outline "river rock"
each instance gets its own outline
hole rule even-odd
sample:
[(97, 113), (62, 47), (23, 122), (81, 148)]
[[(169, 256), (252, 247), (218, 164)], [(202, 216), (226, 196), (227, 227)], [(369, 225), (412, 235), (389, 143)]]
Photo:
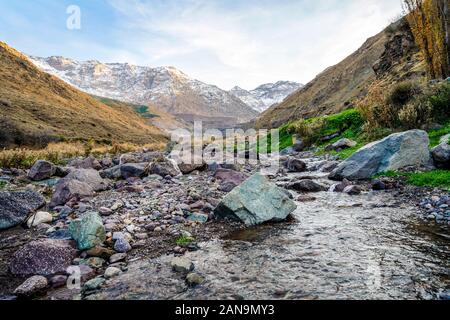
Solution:
[(50, 178), (54, 175), (56, 171), (56, 167), (51, 163), (47, 161), (41, 160), (37, 160), (34, 164), (28, 173), (28, 178), (34, 181), (40, 181), (45, 180)]
[(114, 180), (117, 180), (121, 178), (122, 176), (121, 169), (121, 165), (119, 165), (100, 171), (99, 174), (102, 178)]
[(330, 179), (339, 180), (346, 178), (350, 180), (358, 180), (367, 179), (376, 174), (383, 172), (400, 170), (407, 167), (429, 167), (431, 164), (431, 158), (429, 150), (429, 140), (428, 135), (425, 131), (419, 130), (413, 130), (391, 135), (380, 141), (369, 144), (361, 149), (335, 169), (330, 175)]
[(346, 138), (343, 138), (332, 144), (327, 146), (324, 150), (328, 151), (351, 148), (355, 147), (357, 144), (358, 143), (354, 141)]
[(127, 254), (125, 253), (118, 253), (113, 255), (112, 255), (109, 260), (110, 264), (112, 264), (123, 261), (127, 258)]
[(95, 191), (103, 191), (107, 189), (107, 184), (105, 180), (100, 176), (99, 172), (93, 169), (77, 169), (73, 171), (72, 171), (67, 175), (65, 179), (70, 180), (76, 180), (85, 183), (90, 186)]
[(13, 254), (10, 264), (10, 270), (12, 274), (21, 276), (34, 275), (42, 275), (46, 276), (58, 273), (64, 273), (71, 264), (72, 260), (76, 257), (77, 252), (70, 244), (70, 242), (50, 239), (45, 239), (31, 242), (25, 245)]
[(158, 175), (162, 177), (171, 176), (169, 177), (174, 177), (182, 175), (182, 174), (175, 161), (171, 159), (166, 159), (163, 161), (151, 163), (150, 168), (150, 174), (154, 174)]
[(79, 250), (88, 250), (98, 245), (102, 245), (106, 239), (106, 232), (101, 218), (98, 214), (94, 212), (90, 212), (81, 219), (72, 221), (69, 226), (69, 231), (72, 237), (77, 243)]
[(0, 192), (0, 230), (8, 229), (23, 223), (29, 214), (37, 210), (45, 205), (45, 199), (39, 193), (29, 190), (21, 192)]
[(287, 186), (288, 189), (293, 190), (300, 192), (317, 192), (326, 191), (327, 189), (326, 187), (317, 183), (312, 180), (308, 179), (303, 179), (301, 180), (289, 183)]
[(443, 143), (432, 149), (431, 153), (436, 167), (440, 168), (449, 169), (450, 167), (450, 145), (446, 143)]
[(37, 212), (37, 213), (33, 215), (27, 220), (27, 224), (28, 228), (36, 227), (37, 226), (42, 223), (50, 223), (53, 221), (53, 217), (50, 213), (46, 212)]
[(120, 163), (121, 165), (129, 163), (147, 163), (147, 164), (151, 162), (162, 161), (164, 160), (164, 155), (160, 152), (137, 152), (133, 153), (129, 153), (121, 155), (120, 159)]
[(194, 287), (198, 285), (201, 285), (205, 280), (202, 276), (196, 273), (189, 273), (186, 277), (186, 281), (189, 286)]
[(148, 163), (128, 163), (120, 166), (120, 169), (122, 178), (127, 179), (134, 177), (139, 178), (144, 177), (148, 172)]
[(104, 275), (105, 279), (110, 279), (117, 276), (121, 273), (121, 270), (119, 268), (113, 267), (108, 267), (105, 271)]
[(228, 169), (219, 168), (215, 173), (214, 176), (216, 179), (220, 180), (221, 184), (222, 187), (219, 188), (223, 190), (224, 191), (230, 191), (241, 184), (247, 179), (248, 179), (248, 176), (243, 173), (236, 171)]
[(349, 185), (343, 190), (343, 194), (344, 193), (351, 195), (358, 195), (362, 193), (361, 188), (355, 185)]
[(257, 173), (243, 183), (232, 191), (222, 200), (214, 211), (217, 216), (223, 218), (229, 218), (243, 222), (248, 226), (252, 226), (271, 221), (280, 221), (284, 220), (295, 210), (297, 206), (288, 196), (286, 191), (278, 187), (261, 174)]
[(187, 274), (188, 273), (194, 270), (194, 264), (189, 260), (185, 258), (181, 257), (174, 257), (171, 262), (171, 266), (174, 271)]
[(114, 250), (119, 253), (126, 253), (130, 251), (132, 249), (131, 246), (128, 241), (123, 238), (118, 238), (120, 239), (117, 239), (114, 245)]
[(79, 198), (79, 199), (87, 197), (93, 197), (94, 191), (92, 187), (86, 183), (71, 179), (64, 178), (59, 181), (56, 186), (55, 191), (52, 197), (50, 204), (50, 208), (52, 208), (65, 205), (68, 201), (74, 198)]
[(183, 174), (189, 174), (197, 170), (198, 171), (204, 171), (207, 167), (207, 166), (201, 159), (196, 161), (195, 160), (195, 164), (182, 163), (178, 164), (178, 166), (180, 170)]
[(80, 158), (72, 160), (69, 164), (70, 167), (73, 167), (79, 169), (93, 169), (98, 170), (102, 169), (102, 165), (100, 163), (95, 157), (91, 156), (87, 157), (88, 158), (82, 159)]
[(48, 282), (46, 278), (42, 276), (34, 276), (30, 278), (29, 278), (17, 288), (15, 289), (14, 294), (18, 296), (31, 297), (40, 293), (46, 289), (48, 285)]
[(284, 165), (288, 171), (289, 172), (302, 172), (306, 171), (307, 167), (305, 163), (302, 161), (298, 159), (291, 157), (289, 157), (284, 163)]

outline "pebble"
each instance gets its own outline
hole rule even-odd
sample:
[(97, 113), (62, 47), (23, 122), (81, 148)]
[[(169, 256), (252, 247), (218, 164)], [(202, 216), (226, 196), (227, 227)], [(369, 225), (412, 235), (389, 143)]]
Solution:
[(194, 287), (198, 285), (200, 285), (206, 280), (202, 276), (196, 273), (189, 273), (186, 278), (186, 282), (187, 282), (189, 286)]
[(120, 238), (115, 242), (114, 246), (114, 250), (119, 253), (124, 253), (129, 252), (132, 248), (128, 241), (122, 238)]
[(99, 289), (104, 283), (106, 279), (98, 277), (91, 280), (90, 280), (83, 285), (83, 291), (91, 291)]
[(125, 260), (127, 258), (127, 254), (125, 253), (119, 253), (112, 255), (110, 258), (109, 262), (112, 264)]
[(117, 276), (121, 273), (121, 269), (114, 267), (108, 267), (105, 271), (104, 275), (105, 279), (110, 279)]
[(174, 257), (171, 262), (171, 266), (174, 271), (182, 273), (186, 273), (186, 274), (194, 270), (194, 264), (189, 260), (185, 258), (179, 257)]
[(67, 285), (67, 281), (68, 277), (64, 275), (56, 275), (50, 279), (50, 284), (52, 288), (59, 288), (64, 286)]
[(50, 223), (53, 221), (53, 217), (50, 213), (46, 212), (37, 212), (37, 213), (33, 215), (27, 220), (27, 224), (28, 228), (30, 228), (38, 226), (40, 224)]

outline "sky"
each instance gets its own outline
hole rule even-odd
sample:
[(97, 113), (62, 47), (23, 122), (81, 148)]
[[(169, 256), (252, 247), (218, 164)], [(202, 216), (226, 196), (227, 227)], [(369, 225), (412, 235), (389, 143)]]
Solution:
[[(103, 62), (123, 62), (154, 67), (159, 66), (174, 66), (192, 77), (228, 90), (237, 85), (248, 90), (265, 83), (287, 80), (305, 84), (326, 68), (339, 62), (360, 47), (368, 37), (375, 35), (401, 15), (401, 0), (80, 0), (0, 0), (0, 40), (27, 54), (39, 56), (62, 56), (78, 60), (97, 60)], [(80, 10), (80, 28), (69, 28), (67, 23), (77, 21), (73, 11), (67, 11), (70, 6), (77, 6)]]

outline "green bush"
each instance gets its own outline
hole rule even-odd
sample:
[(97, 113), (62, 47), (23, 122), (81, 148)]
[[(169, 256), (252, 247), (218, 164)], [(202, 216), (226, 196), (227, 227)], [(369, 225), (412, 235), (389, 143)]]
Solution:
[(433, 116), (437, 122), (444, 122), (450, 119), (450, 83), (444, 83), (432, 89), (432, 90), (428, 97), (429, 103), (431, 104), (433, 112)]

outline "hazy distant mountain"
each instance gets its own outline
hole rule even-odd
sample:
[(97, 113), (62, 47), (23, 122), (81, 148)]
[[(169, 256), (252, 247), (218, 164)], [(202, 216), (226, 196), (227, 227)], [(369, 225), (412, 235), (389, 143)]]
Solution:
[(235, 87), (229, 92), (239, 98), (244, 102), (255, 110), (259, 112), (263, 112), (273, 105), (281, 102), (288, 96), (303, 86), (299, 83), (286, 81), (280, 81), (276, 83), (271, 83), (262, 85), (255, 89), (250, 91), (245, 90), (239, 87)]
[(259, 114), (235, 96), (213, 85), (206, 84), (200, 81), (191, 78), (187, 75), (173, 67), (159, 67), (155, 68), (131, 65), (126, 63), (103, 63), (96, 61), (88, 61), (82, 62), (60, 57), (41, 58), (37, 57), (30, 57), (35, 64), (43, 70), (56, 76), (84, 91), (91, 94), (136, 104), (149, 105), (189, 121), (196, 119), (215, 122), (219, 119), (219, 123), (228, 126), (236, 123), (245, 122), (255, 118)]

